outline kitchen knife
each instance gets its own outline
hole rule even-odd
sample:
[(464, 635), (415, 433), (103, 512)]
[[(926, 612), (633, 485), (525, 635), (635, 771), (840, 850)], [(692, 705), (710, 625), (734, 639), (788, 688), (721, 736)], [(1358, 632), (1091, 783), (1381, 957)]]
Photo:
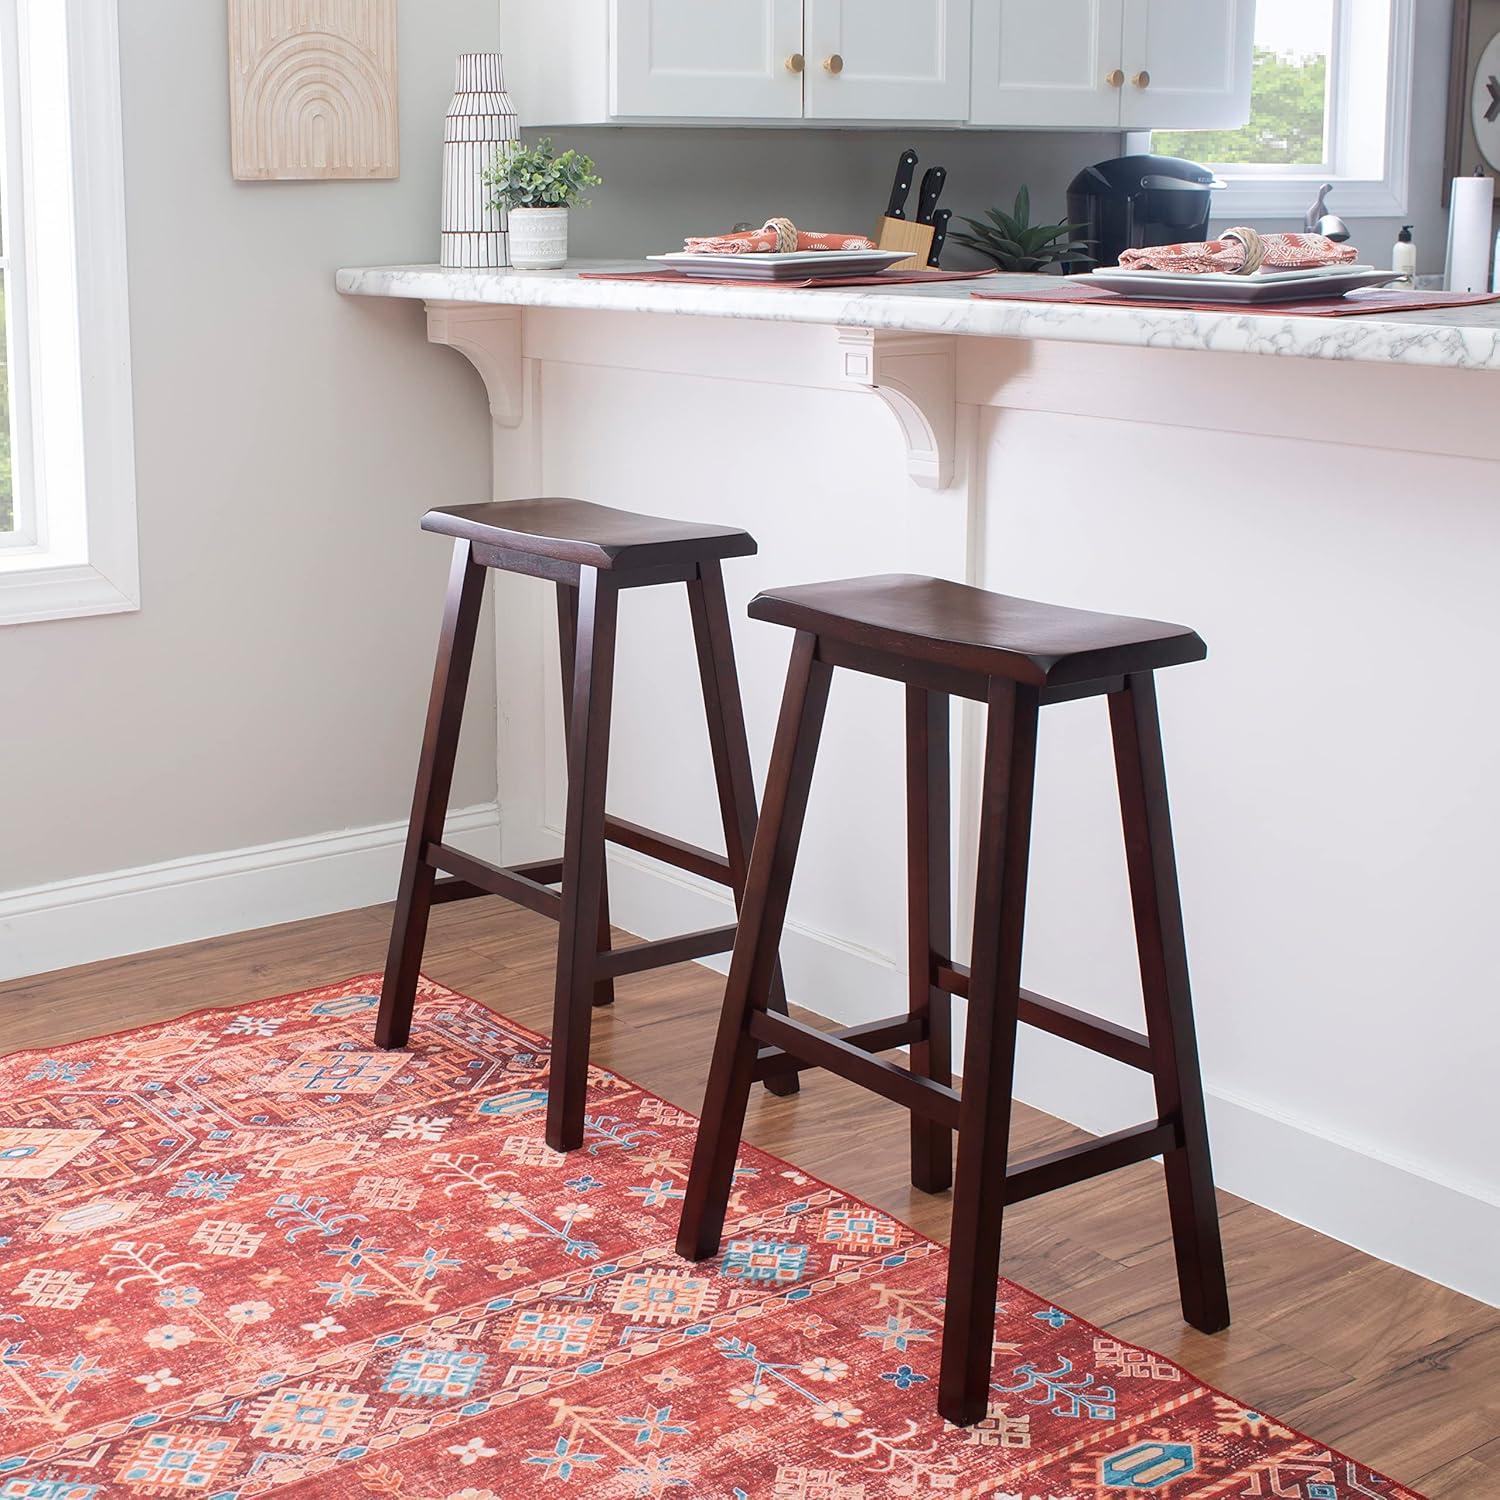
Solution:
[(927, 224), (933, 223), (937, 202), (942, 192), (946, 177), (946, 170), (938, 165), (928, 169), (922, 180), (916, 217), (916, 222)]
[(886, 218), (905, 219), (905, 206), (913, 184), (915, 170), (919, 159), (915, 149), (908, 149), (901, 155), (886, 212)]
[(937, 209), (933, 216), (933, 237), (926, 264), (930, 267), (940, 267), (940, 258), (944, 245), (948, 226), (953, 211), (947, 208)]

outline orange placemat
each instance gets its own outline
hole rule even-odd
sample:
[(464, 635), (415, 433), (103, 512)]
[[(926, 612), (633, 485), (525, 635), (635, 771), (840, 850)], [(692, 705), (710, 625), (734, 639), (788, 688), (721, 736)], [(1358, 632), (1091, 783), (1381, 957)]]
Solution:
[(890, 271), (842, 277), (769, 281), (693, 276), (674, 269), (634, 272), (578, 272), (580, 279), (765, 288), (817, 288), (877, 287), (977, 279), (997, 275), (994, 270), (950, 271), (939, 269), (923, 269), (901, 272)]
[(1224, 312), (1239, 314), (1314, 317), (1346, 317), (1458, 307), (1500, 301), (1500, 293), (1426, 292), (1409, 290), (1356, 292), (1346, 296), (1308, 301), (1261, 304), (1233, 304), (1129, 297), (1069, 280), (1055, 288), (1017, 292), (976, 291), (970, 294), (979, 299), (1088, 305), (1113, 305), (1127, 308)]

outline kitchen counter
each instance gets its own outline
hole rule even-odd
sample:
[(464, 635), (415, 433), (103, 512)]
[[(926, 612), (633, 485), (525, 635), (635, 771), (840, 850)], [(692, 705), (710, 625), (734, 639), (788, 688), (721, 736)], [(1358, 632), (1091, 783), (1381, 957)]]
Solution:
[(599, 281), (580, 277), (577, 271), (644, 269), (639, 262), (576, 262), (559, 272), (471, 271), (423, 265), (344, 269), (337, 273), (337, 289), (345, 294), (542, 308), (686, 315), (840, 326), (884, 331), (1035, 340), (1483, 370), (1500, 369), (1500, 303), (1390, 315), (1332, 319), (1276, 315), (990, 301), (970, 296), (977, 285), (1014, 290), (1052, 285), (1053, 277), (1007, 276), (990, 283), (953, 282), (875, 290), (857, 288), (787, 289)]
[[(1500, 304), (1398, 316), (1327, 319), (974, 300), (967, 281), (885, 290), (698, 286), (411, 266), (339, 272), (337, 322), (371, 317), (370, 298), (407, 299), (383, 320), (396, 361), (418, 329), (476, 367), (489, 397), (494, 496), (573, 495), (649, 513), (745, 527), (761, 550), (724, 566), (756, 773), (763, 776), (790, 645), (788, 632), (745, 617), (759, 588), (885, 572), (920, 572), (1074, 606), (1187, 623), (1210, 644), (1206, 663), (1159, 674), (1173, 810), (1217, 1174), (1224, 1188), (1500, 1305), (1500, 1170), (1494, 1149), (1494, 1058), (1500, 1054), (1492, 933), (1500, 817), (1490, 665), (1500, 657), (1500, 388), (1471, 372), (1500, 369)], [(790, 998), (847, 1025), (906, 1008), (902, 702), (895, 685), (840, 672), (834, 687), (782, 950)], [(1027, 986), (1138, 1028), (1140, 1007), (1106, 711), (1087, 701), (1048, 709), (1042, 724), (1027, 926)], [(621, 607), (608, 794), (613, 813), (709, 847), (721, 837), (687, 610), (679, 588), (631, 589)], [(552, 589), (505, 574), (494, 579), (502, 855), (506, 863), (556, 856), (565, 791)], [(1138, 1078), (1055, 1038), (1025, 1033), (1019, 1054), (1018, 1097), (1101, 1133), (1144, 1117)], [(609, 903), (619, 926), (651, 939), (732, 921), (724, 890), (614, 850)], [(977, 708), (955, 711), (958, 934), (972, 873), (983, 739)], [(415, 485), (403, 548), (441, 547), (415, 528), (424, 507), (481, 499)], [(432, 366), (415, 359), (391, 374), (393, 397)], [(614, 1025), (636, 1024), (623, 991)]]

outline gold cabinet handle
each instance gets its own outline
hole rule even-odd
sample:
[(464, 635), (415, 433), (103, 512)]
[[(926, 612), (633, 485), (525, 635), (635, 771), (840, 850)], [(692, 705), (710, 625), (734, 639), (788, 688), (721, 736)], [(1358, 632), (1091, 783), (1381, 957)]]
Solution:
[(1125, 80), (1125, 75), (1122, 69), (1117, 68), (1106, 76), (1106, 82), (1111, 88), (1119, 89), (1123, 87)]
[(823, 60), (823, 69), (834, 76), (842, 72), (845, 62), (840, 54), (834, 53)]
[(794, 53), (787, 57), (785, 65), (788, 71), (795, 74), (803, 72), (805, 64), (804, 56), (800, 53)]
[(1148, 70), (1143, 69), (1133, 77), (1132, 82), (1138, 89), (1145, 90), (1149, 88), (1151, 83), (1151, 76)]

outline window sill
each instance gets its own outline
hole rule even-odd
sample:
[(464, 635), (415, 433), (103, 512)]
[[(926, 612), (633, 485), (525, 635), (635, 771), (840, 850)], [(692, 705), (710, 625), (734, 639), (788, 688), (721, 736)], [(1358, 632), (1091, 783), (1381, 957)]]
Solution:
[(63, 564), (50, 562), (40, 556), (5, 558), (0, 554), (0, 626), (132, 611), (140, 609), (139, 592), (135, 577), (114, 579), (89, 563)]
[(1213, 219), (1229, 218), (1253, 224), (1258, 219), (1304, 219), (1323, 182), (1332, 182), (1327, 211), (1346, 219), (1403, 217), (1408, 211), (1406, 195), (1389, 182), (1332, 177), (1327, 175), (1260, 177), (1228, 177), (1222, 169), (1215, 169), (1226, 185), (1213, 196)]

